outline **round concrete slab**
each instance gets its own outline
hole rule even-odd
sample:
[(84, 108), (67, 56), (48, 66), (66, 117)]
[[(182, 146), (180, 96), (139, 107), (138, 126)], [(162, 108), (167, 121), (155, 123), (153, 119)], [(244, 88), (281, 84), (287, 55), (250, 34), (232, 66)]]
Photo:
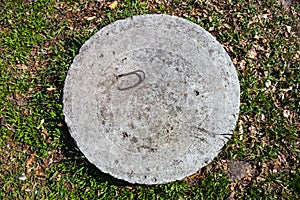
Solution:
[(199, 26), (189, 21), (177, 17), (165, 15), (143, 15), (129, 18), (115, 22), (105, 27), (93, 36), (83, 45), (70, 68), (65, 83), (63, 102), (65, 119), (71, 134), (80, 149), (90, 162), (94, 164), (102, 171), (132, 183), (151, 184), (164, 183), (181, 179), (194, 173), (202, 167), (208, 164), (219, 152), (230, 137), (235, 126), (239, 108), (239, 83), (235, 69), (229, 57), (220, 44), (207, 32)]

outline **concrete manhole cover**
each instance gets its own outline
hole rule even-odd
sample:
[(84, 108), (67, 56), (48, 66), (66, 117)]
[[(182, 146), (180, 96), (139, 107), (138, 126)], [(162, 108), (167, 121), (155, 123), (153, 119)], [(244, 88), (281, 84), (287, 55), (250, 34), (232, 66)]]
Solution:
[(66, 79), (63, 98), (65, 119), (71, 134), (80, 149), (90, 162), (94, 164), (102, 171), (132, 183), (151, 184), (164, 183), (181, 179), (194, 173), (200, 168), (208, 164), (218, 153), (230, 137), (235, 126), (239, 108), (239, 83), (235, 69), (228, 55), (219, 43), (207, 32), (196, 24), (180, 18), (166, 15), (145, 15), (133, 17), (118, 21), (105, 27), (93, 36), (83, 45), (70, 68)]

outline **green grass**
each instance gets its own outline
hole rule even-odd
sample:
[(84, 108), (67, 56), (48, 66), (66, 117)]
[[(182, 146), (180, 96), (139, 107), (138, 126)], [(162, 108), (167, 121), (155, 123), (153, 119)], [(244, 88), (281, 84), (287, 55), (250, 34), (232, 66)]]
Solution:
[[(62, 1), (54, 0), (5, 0), (0, 2), (0, 120), (1, 124), (0, 141), (0, 199), (168, 199), (225, 199), (229, 197), (236, 199), (300, 199), (300, 193), (300, 142), (299, 138), (300, 88), (300, 45), (299, 41), (300, 21), (300, 5), (295, 0), (285, 7), (277, 0), (255, 1), (202, 1), (182, 0), (164, 1), (122, 0), (113, 11), (108, 6), (110, 2), (91, 0)], [(236, 66), (241, 86), (241, 109), (237, 127), (232, 138), (214, 161), (190, 178), (172, 183), (152, 186), (132, 185), (102, 173), (91, 164), (87, 160), (77, 148), (67, 130), (62, 111), (62, 92), (65, 77), (72, 60), (86, 40), (104, 26), (117, 20), (134, 15), (149, 13), (163, 13), (179, 16), (195, 22), (210, 32), (223, 44)], [(242, 180), (232, 181), (227, 164), (234, 161), (243, 161), (251, 165), (251, 172)], [(15, 178), (26, 174), (27, 179), (23, 181)]]

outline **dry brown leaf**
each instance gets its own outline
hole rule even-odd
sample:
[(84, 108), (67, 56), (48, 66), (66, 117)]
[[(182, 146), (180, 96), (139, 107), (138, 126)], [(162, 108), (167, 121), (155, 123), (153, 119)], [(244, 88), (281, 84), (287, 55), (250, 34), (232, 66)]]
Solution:
[(231, 29), (231, 26), (228, 24), (225, 23), (222, 25), (228, 29)]
[(263, 114), (261, 114), (261, 120), (264, 121), (265, 119), (265, 115)]
[(34, 154), (31, 154), (31, 155), (27, 161), (26, 162), (25, 166), (28, 167), (34, 160)]
[(249, 130), (251, 134), (257, 134), (257, 131), (255, 127), (253, 126), (251, 126), (247, 129)]
[(289, 26), (286, 26), (288, 34), (289, 33), (291, 33), (291, 28), (293, 27)]
[(240, 63), (240, 69), (245, 70), (246, 66), (246, 61), (244, 60), (243, 59)]
[(270, 80), (269, 80), (268, 79), (265, 83), (265, 85), (268, 89), (272, 84)]
[(249, 51), (249, 57), (253, 59), (256, 59), (257, 55), (257, 53), (255, 49), (255, 48), (252, 47)]
[(212, 23), (212, 17), (210, 15), (208, 18), (210, 23), (211, 21)]
[(86, 17), (84, 18), (88, 21), (90, 21), (96, 18), (96, 16), (92, 16), (90, 17)]
[(25, 164), (26, 170), (26, 174), (29, 174), (31, 172), (32, 168), (32, 167), (29, 166), (33, 163), (34, 159), (34, 154), (31, 154), (31, 155), (28, 160), (27, 160)]
[(234, 199), (235, 193), (234, 189), (235, 187), (235, 183), (234, 185), (232, 184), (231, 183), (231, 187), (230, 190), (231, 188), (231, 193), (227, 199), (228, 200)]
[(53, 91), (57, 89), (52, 86), (51, 85), (48, 89), (47, 87), (47, 91)]
[(49, 134), (47, 130), (45, 129), (43, 129), (42, 132), (42, 134), (48, 136)]
[(283, 112), (283, 116), (286, 118), (290, 118), (289, 117), (291, 114), (292, 113), (288, 110), (284, 110)]
[(26, 70), (27, 68), (27, 66), (23, 64), (18, 65), (16, 66), (18, 70)]
[(269, 16), (270, 15), (272, 14), (262, 14), (257, 16), (260, 18), (267, 19)]
[(282, 4), (285, 10), (286, 9), (287, 11), (287, 8), (288, 10), (292, 2), (292, 0), (280, 0), (280, 1)]
[(24, 175), (21, 176), (17, 177), (15, 177), (19, 180), (20, 180), (24, 181), (28, 178)]
[(117, 1), (113, 1), (109, 6), (111, 10), (115, 9), (117, 7), (118, 3)]
[(13, 100), (17, 100), (16, 101), (20, 99), (19, 95), (17, 94), (19, 93), (15, 91), (13, 94)]

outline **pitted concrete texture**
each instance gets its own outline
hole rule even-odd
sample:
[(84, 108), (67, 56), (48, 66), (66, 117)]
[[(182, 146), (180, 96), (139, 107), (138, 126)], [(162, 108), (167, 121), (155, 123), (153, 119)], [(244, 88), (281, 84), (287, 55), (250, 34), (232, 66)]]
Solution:
[(228, 55), (222, 47), (209, 33), (199, 26), (189, 21), (177, 17), (166, 15), (146, 15), (136, 16), (115, 22), (103, 28), (93, 36), (83, 45), (70, 68), (65, 83), (63, 102), (65, 119), (71, 134), (80, 149), (91, 163), (95, 165), (102, 171), (115, 177), (132, 183), (149, 184), (155, 184), (164, 183), (181, 179), (194, 173), (213, 159), (229, 139), (235, 126), (239, 109), (239, 83), (235, 69)]

